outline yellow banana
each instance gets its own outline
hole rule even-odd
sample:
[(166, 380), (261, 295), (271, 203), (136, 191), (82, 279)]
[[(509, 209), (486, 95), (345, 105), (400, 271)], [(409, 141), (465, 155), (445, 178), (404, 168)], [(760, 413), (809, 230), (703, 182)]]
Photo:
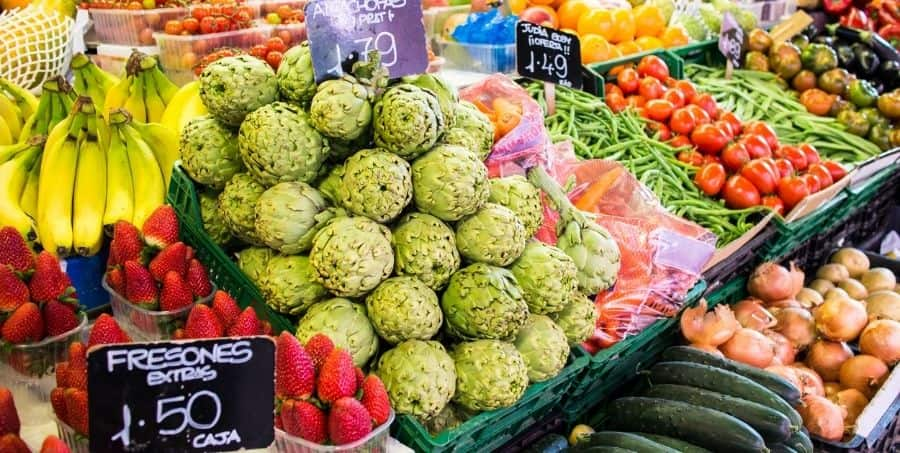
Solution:
[(43, 136), (36, 144), (30, 143), (27, 149), (17, 155), (12, 159), (0, 165), (0, 225), (14, 227), (22, 234), (27, 237), (34, 231), (34, 220), (23, 209), (20, 204), (20, 197), (25, 187), (28, 176), (33, 167), (39, 167), (37, 160), (40, 155), (43, 142)]
[(152, 151), (157, 161), (162, 172), (165, 184), (167, 189), (169, 183), (174, 164), (180, 157), (179, 138), (173, 131), (158, 123), (142, 123), (132, 122), (131, 126), (135, 128), (142, 138)]
[(155, 80), (151, 74), (152, 69), (144, 72), (140, 75), (144, 81), (144, 103), (147, 113), (146, 122), (159, 122), (165, 110), (166, 106), (158, 90)]
[(0, 146), (6, 145), (10, 145), (16, 142), (13, 137), (10, 129), (1, 116), (0, 118)]
[(139, 74), (133, 78), (129, 77), (132, 81), (129, 91), (129, 95), (122, 107), (130, 113), (133, 121), (147, 122), (147, 118), (146, 103), (145, 105), (144, 94), (145, 90), (143, 77)]
[(0, 121), (4, 121), (9, 130), (13, 140), (18, 141), (20, 136), (23, 124), (25, 119), (22, 118), (22, 112), (16, 104), (6, 96), (0, 93)]
[(158, 64), (153, 68), (149, 70), (158, 91), (164, 103), (167, 105), (172, 102), (179, 90), (178, 86), (171, 82), (161, 70)]
[(192, 119), (201, 116), (206, 115), (208, 112), (199, 95), (199, 91), (200, 85), (199, 81), (193, 81), (181, 87), (167, 106), (160, 123), (167, 128), (175, 132), (176, 136), (180, 136), (181, 131), (185, 124)]
[(85, 133), (79, 145), (73, 204), (73, 244), (75, 252), (82, 256), (91, 256), (97, 254), (102, 246), (103, 234), (103, 220), (106, 198), (106, 153), (99, 147), (96, 137), (89, 137)]
[(132, 172), (129, 162), (125, 143), (121, 136), (118, 124), (127, 121), (128, 115), (124, 110), (115, 110), (109, 113), (111, 124), (109, 126), (108, 137), (104, 138), (107, 154), (106, 159), (107, 163), (106, 180), (106, 205), (103, 218), (103, 225), (108, 226), (113, 225), (120, 220), (131, 222), (133, 217), (135, 192), (132, 179)]
[(0, 77), (0, 93), (5, 93), (8, 97), (12, 99), (22, 112), (24, 118), (26, 119), (33, 115), (36, 111), (38, 106), (38, 99), (28, 91), (16, 84), (4, 78)]
[(29, 147), (28, 143), (23, 142), (19, 142), (13, 144), (0, 146), (0, 163), (3, 163), (11, 159), (18, 154), (25, 150)]
[(104, 106), (106, 95), (119, 81), (116, 77), (104, 71), (95, 65), (88, 57), (80, 53), (73, 56), (71, 66), (74, 74), (75, 84), (75, 90), (78, 95), (91, 97), (96, 106)]
[(119, 130), (125, 140), (129, 163), (132, 170), (132, 179), (135, 190), (134, 203), (134, 212), (132, 222), (139, 230), (143, 225), (144, 221), (164, 202), (165, 194), (165, 186), (160, 168), (151, 150), (141, 138), (137, 130), (125, 123)]
[(73, 105), (72, 90), (63, 78), (57, 78), (46, 81), (42, 87), (42, 92), (35, 113), (25, 122), (20, 135), (20, 143), (35, 135), (47, 135), (53, 127), (67, 117)]
[(35, 162), (28, 174), (28, 176), (19, 201), (19, 205), (24, 212), (33, 219), (37, 219), (37, 205), (38, 189), (40, 170), (40, 162)]

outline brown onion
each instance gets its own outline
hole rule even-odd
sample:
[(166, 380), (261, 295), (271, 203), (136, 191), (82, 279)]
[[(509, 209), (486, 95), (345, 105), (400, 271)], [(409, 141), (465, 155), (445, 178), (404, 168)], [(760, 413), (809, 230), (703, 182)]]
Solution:
[(840, 391), (843, 390), (838, 382), (824, 382), (824, 389), (826, 397), (830, 399)]
[(824, 279), (836, 284), (850, 277), (848, 269), (841, 264), (834, 263), (830, 263), (822, 266), (818, 269), (816, 275), (817, 279)]
[(784, 365), (772, 365), (765, 368), (765, 370), (780, 376), (795, 386), (798, 390), (801, 389), (801, 383), (795, 367)]
[(813, 370), (799, 363), (793, 365), (800, 384), (799, 388), (802, 396), (810, 395), (825, 396), (824, 382), (820, 376)]
[(779, 364), (785, 365), (789, 365), (795, 362), (797, 351), (794, 346), (784, 335), (772, 330), (767, 330), (762, 333), (772, 340), (775, 346), (774, 347), (775, 360), (777, 360)]
[(822, 279), (815, 279), (810, 283), (809, 288), (817, 292), (823, 296), (831, 289), (835, 287), (834, 283), (828, 280)]
[(830, 259), (830, 262), (844, 265), (847, 269), (851, 278), (858, 278), (864, 274), (870, 267), (870, 262), (865, 253), (857, 249), (851, 248), (842, 248), (833, 254)]
[(816, 309), (815, 317), (816, 327), (823, 336), (834, 341), (850, 341), (857, 338), (867, 323), (867, 316), (865, 306), (861, 303), (855, 300), (840, 298), (826, 299), (826, 301)]
[(791, 294), (791, 298), (794, 298), (803, 288), (803, 284), (805, 279), (805, 275), (803, 271), (793, 262), (791, 262), (789, 272), (793, 281), (793, 285)]
[(862, 353), (874, 356), (885, 362), (888, 366), (892, 366), (900, 360), (900, 322), (889, 320), (877, 320), (872, 322), (865, 328), (860, 336), (859, 346)]
[(714, 346), (703, 344), (693, 343), (689, 345), (689, 346), (720, 357), (724, 357), (723, 353), (718, 349)]
[(716, 347), (727, 341), (740, 326), (730, 308), (726, 305), (718, 305), (713, 311), (707, 312), (707, 305), (706, 300), (701, 300), (697, 307), (686, 309), (682, 315), (680, 322), (682, 332), (686, 339), (691, 342)]
[(784, 299), (768, 303), (766, 307), (772, 310), (773, 314), (775, 310), (786, 308), (803, 308), (801, 303), (798, 300), (790, 298), (791, 299)]
[(881, 290), (870, 293), (866, 300), (866, 308), (868, 315), (870, 321), (876, 319), (889, 319), (900, 322), (900, 294), (893, 291)]
[(861, 282), (869, 292), (873, 292), (881, 290), (892, 290), (895, 286), (897, 282), (896, 277), (890, 269), (880, 267), (869, 269), (861, 278)]
[(845, 430), (849, 432), (852, 431), (856, 421), (869, 402), (869, 399), (863, 394), (857, 390), (852, 388), (839, 391), (829, 399), (844, 411), (845, 415), (844, 420)]
[(742, 327), (749, 328), (754, 330), (761, 331), (774, 326), (776, 321), (773, 315), (763, 307), (761, 300), (753, 298), (747, 298), (734, 305), (733, 310), (736, 318)]
[(837, 381), (839, 378), (841, 365), (847, 360), (853, 357), (853, 353), (845, 342), (834, 342), (822, 339), (819, 339), (811, 345), (806, 357), (806, 364), (820, 375), (825, 381)]
[(735, 332), (734, 336), (721, 346), (720, 348), (726, 357), (755, 367), (764, 368), (770, 365), (774, 357), (774, 342), (758, 331), (747, 328), (741, 328)]
[(889, 371), (887, 365), (879, 359), (873, 356), (865, 354), (860, 354), (844, 362), (840, 370), (840, 382), (843, 387), (856, 389), (863, 393), (867, 398), (871, 398), (886, 379)]
[(780, 309), (776, 315), (777, 323), (774, 330), (783, 335), (799, 350), (804, 348), (814, 341), (816, 332), (814, 318), (806, 309), (795, 307)]
[(836, 441), (842, 438), (844, 431), (844, 414), (841, 408), (829, 400), (823, 397), (814, 395), (810, 395), (803, 398), (801, 405), (798, 411), (803, 419), (805, 428), (811, 433), (828, 440)]
[(800, 292), (797, 294), (796, 298), (804, 308), (813, 308), (825, 302), (823, 296), (814, 290), (809, 288), (802, 288)]
[(757, 267), (753, 272), (750, 277), (747, 284), (748, 292), (753, 296), (768, 302), (791, 298), (799, 291), (799, 288), (795, 288), (795, 277), (787, 268), (772, 262), (766, 262)]

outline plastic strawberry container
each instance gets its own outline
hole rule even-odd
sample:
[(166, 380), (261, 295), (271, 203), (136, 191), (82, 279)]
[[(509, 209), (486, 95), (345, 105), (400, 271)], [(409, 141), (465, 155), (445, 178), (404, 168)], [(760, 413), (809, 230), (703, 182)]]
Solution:
[[(105, 275), (102, 282), (103, 287), (110, 295), (110, 303), (114, 318), (123, 330), (135, 341), (154, 341), (171, 339), (176, 329), (183, 327), (193, 304), (177, 310), (165, 311), (153, 311), (144, 309), (131, 303), (124, 297), (108, 286)], [(213, 282), (213, 291), (207, 297), (195, 302), (205, 304), (211, 301), (216, 290), (215, 284)]]
[(71, 427), (54, 416), (52, 420), (56, 421), (58, 437), (68, 446), (72, 453), (90, 453), (89, 444), (89, 439), (85, 436), (77, 432)]
[(376, 428), (367, 436), (353, 443), (338, 446), (317, 444), (289, 434), (275, 427), (274, 451), (284, 453), (330, 453), (334, 452), (351, 453), (379, 453), (387, 451), (389, 439), (389, 429), (394, 420), (394, 412), (392, 411), (388, 420), (383, 424)]
[(267, 39), (272, 36), (272, 26), (257, 26), (245, 29), (226, 32), (200, 35), (172, 35), (161, 33), (154, 34), (160, 51), (159, 60), (168, 77), (176, 84), (182, 85), (193, 79), (193, 69), (203, 57), (221, 48), (236, 48), (246, 50), (257, 44), (264, 44)]
[(163, 30), (166, 21), (179, 19), (187, 14), (187, 10), (183, 8), (160, 8), (144, 10), (110, 9), (90, 9), (90, 15), (94, 24), (94, 29), (99, 41), (105, 44), (140, 46), (151, 46), (156, 44), (154, 33)]

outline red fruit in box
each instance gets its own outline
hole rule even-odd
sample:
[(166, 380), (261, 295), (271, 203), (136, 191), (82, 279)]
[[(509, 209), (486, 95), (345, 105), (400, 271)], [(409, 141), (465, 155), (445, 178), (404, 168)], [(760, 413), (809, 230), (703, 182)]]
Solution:
[(257, 316), (253, 307), (247, 307), (240, 314), (232, 325), (227, 330), (227, 336), (248, 336), (259, 335), (261, 331), (261, 323)]
[(324, 444), (327, 439), (326, 426), (326, 417), (322, 410), (307, 401), (299, 400), (287, 400), (282, 404), (281, 411), (281, 420), (284, 431), (291, 435), (299, 437), (306, 440), (320, 444)]
[(14, 434), (6, 434), (0, 438), (0, 452), (7, 453), (31, 453), (30, 449), (18, 435)]
[(10, 266), (12, 270), (22, 275), (26, 275), (32, 271), (34, 267), (34, 255), (22, 235), (14, 228), (10, 226), (0, 228), (0, 266), (6, 265)]
[[(68, 350), (68, 362), (70, 367), (80, 367), (86, 369), (87, 365), (86, 358), (86, 348), (84, 344), (80, 342), (74, 342), (69, 345)], [(103, 325), (109, 323), (105, 318), (111, 318), (109, 315), (101, 315), (96, 322), (100, 322), (100, 318), (104, 318)], [(109, 326), (105, 326), (108, 332), (110, 331)], [(107, 344), (105, 343), (97, 343), (100, 344)], [(115, 323), (114, 318), (113, 321)]]
[(74, 309), (70, 305), (55, 301), (50, 301), (43, 306), (43, 316), (48, 336), (56, 336), (70, 331), (79, 325), (79, 320)]
[(50, 397), (51, 405), (57, 418), (65, 422), (67, 418), (65, 398), (65, 388), (61, 387), (57, 387), (51, 390)]
[(40, 453), (71, 453), (71, 451), (67, 445), (61, 440), (57, 437), (52, 435), (48, 435), (45, 439), (41, 447)]
[(315, 368), (313, 362), (296, 337), (287, 332), (282, 332), (276, 340), (276, 358), (275, 362), (276, 376), (276, 396), (284, 398), (305, 398), (313, 394), (315, 383)]
[(360, 367), (355, 367), (355, 369), (354, 370), (358, 389), (361, 389), (364, 382), (366, 376), (365, 374)]
[(328, 426), (329, 436), (333, 444), (340, 445), (351, 443), (363, 438), (369, 434), (372, 430), (372, 423), (370, 415), (362, 403), (351, 397), (343, 397), (333, 403), (328, 419)]
[(334, 344), (329, 337), (321, 333), (317, 333), (310, 338), (306, 344), (305, 348), (315, 365), (317, 371), (321, 369), (321, 367), (325, 360), (334, 348)]
[(5, 322), (0, 330), (3, 340), (13, 344), (19, 344), (35, 342), (41, 340), (44, 336), (44, 322), (38, 305), (32, 302), (29, 302), (22, 305), (13, 312)]
[(142, 228), (144, 240), (150, 246), (162, 249), (178, 241), (179, 231), (178, 220), (173, 207), (166, 205), (162, 205), (153, 212), (146, 220)]
[[(124, 332), (112, 316), (104, 313), (99, 316), (95, 322), (90, 334), (87, 347), (89, 348), (98, 345), (127, 343), (131, 341), (130, 337)], [(70, 358), (70, 369), (72, 365)]]
[(106, 276), (106, 281), (107, 285), (117, 293), (121, 295), (125, 294), (125, 285), (124, 274), (120, 268), (112, 268), (107, 271)]
[(66, 408), (66, 412), (67, 418), (66, 423), (70, 426), (77, 432), (83, 435), (88, 435), (89, 426), (88, 417), (88, 398), (87, 391), (73, 388), (65, 389), (64, 397)]
[(65, 361), (56, 364), (55, 375), (56, 387), (60, 387), (64, 388), (69, 387), (68, 371), (69, 363)]
[(174, 271), (169, 271), (164, 277), (159, 299), (161, 311), (168, 311), (177, 310), (192, 305), (194, 300), (192, 291), (181, 275)]
[(162, 249), (151, 261), (148, 268), (155, 281), (162, 282), (167, 273), (174, 271), (181, 277), (185, 277), (187, 273), (186, 245), (181, 242), (176, 242)]
[(0, 434), (5, 434), (12, 433), (18, 435), (20, 431), (20, 422), (11, 391), (4, 387), (0, 387)]
[(190, 339), (216, 338), (224, 335), (224, 329), (218, 317), (212, 309), (205, 305), (198, 305), (194, 306), (188, 316), (184, 329), (185, 338)]
[(37, 255), (35, 270), (30, 281), (29, 286), (32, 300), (36, 302), (48, 302), (52, 300), (61, 300), (67, 302), (76, 302), (73, 298), (74, 288), (71, 287), (71, 282), (69, 278), (61, 269), (58, 259), (53, 256), (46, 250)]
[(199, 298), (204, 298), (209, 296), (212, 291), (212, 286), (206, 269), (200, 261), (196, 259), (190, 259), (187, 268), (187, 272), (186, 279), (194, 295)]
[(156, 310), (158, 307), (158, 291), (156, 283), (148, 270), (137, 261), (129, 261), (124, 263), (125, 289), (124, 297), (131, 303), (148, 310)]
[(0, 312), (10, 313), (31, 300), (28, 286), (18, 278), (12, 268), (4, 265), (0, 265)]
[(383, 382), (376, 375), (370, 375), (365, 378), (361, 387), (363, 392), (361, 402), (370, 414), (375, 426), (379, 426), (385, 423), (390, 418), (391, 408), (389, 397)]
[(332, 403), (341, 398), (352, 396), (356, 393), (357, 387), (357, 379), (352, 358), (348, 352), (341, 349), (335, 348), (326, 359), (319, 373), (317, 381), (317, 393), (320, 400), (327, 403)]
[(128, 261), (141, 261), (144, 248), (144, 243), (141, 237), (141, 233), (135, 226), (128, 222), (120, 219), (114, 226), (108, 261), (108, 267), (116, 267), (121, 266)]
[(241, 312), (241, 310), (235, 301), (226, 291), (218, 290), (215, 294), (211, 305), (216, 314), (219, 316), (223, 326), (230, 327)]

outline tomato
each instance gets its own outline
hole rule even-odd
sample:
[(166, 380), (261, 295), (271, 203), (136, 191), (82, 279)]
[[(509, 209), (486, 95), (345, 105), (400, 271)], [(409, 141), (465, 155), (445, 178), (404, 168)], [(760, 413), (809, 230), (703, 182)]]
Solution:
[(616, 94), (624, 96), (624, 94), (622, 90), (616, 85), (611, 83), (607, 83), (604, 85), (604, 89), (606, 96), (608, 96), (614, 94)]
[(834, 182), (833, 178), (830, 172), (824, 164), (816, 163), (809, 166), (808, 170), (807, 170), (809, 174), (814, 175), (820, 184), (820, 190), (831, 186)]
[(204, 16), (200, 21), (200, 32), (203, 34), (215, 33), (217, 30), (216, 21), (214, 17), (210, 16)]
[(733, 175), (727, 180), (722, 192), (722, 196), (725, 200), (727, 206), (737, 209), (744, 209), (759, 205), (761, 203), (761, 199), (759, 191), (751, 182), (741, 175)]
[(195, 5), (191, 11), (191, 16), (200, 21), (205, 17), (210, 16), (210, 10), (208, 6), (203, 4)]
[(664, 84), (667, 88), (673, 88), (677, 84), (678, 80), (673, 77), (669, 76), (670, 77), (667, 77), (663, 80)]
[(836, 182), (842, 179), (847, 173), (846, 169), (842, 165), (835, 161), (831, 160), (826, 160), (821, 163), (828, 169), (832, 177), (833, 182)]
[(198, 19), (191, 17), (187, 17), (182, 21), (182, 25), (183, 29), (191, 34), (195, 34), (200, 28), (200, 23)]
[(630, 106), (635, 107), (644, 107), (647, 101), (645, 97), (640, 95), (631, 95), (626, 98)]
[(725, 112), (720, 115), (719, 120), (727, 122), (731, 126), (732, 132), (734, 136), (739, 136), (742, 132), (743, 127), (741, 122), (739, 118), (735, 114), (731, 112)]
[(624, 110), (628, 107), (628, 101), (621, 94), (615, 93), (606, 95), (606, 104), (613, 112), (618, 113)]
[(677, 134), (688, 135), (693, 131), (696, 121), (688, 108), (679, 108), (672, 112), (669, 123), (670, 129)]
[(723, 149), (729, 140), (727, 135), (719, 128), (711, 124), (702, 124), (695, 128), (691, 134), (691, 139), (700, 151), (709, 154), (716, 154)]
[(707, 112), (698, 106), (692, 104), (685, 107), (692, 115), (694, 119), (696, 125), (707, 124), (711, 122), (711, 118)]
[(617, 75), (617, 82), (618, 86), (625, 95), (633, 94), (638, 90), (640, 79), (637, 71), (631, 67), (623, 70)]
[(710, 196), (715, 196), (720, 192), (725, 183), (726, 175), (725, 167), (718, 163), (707, 163), (696, 173), (694, 181), (701, 190), (706, 194)]
[(779, 215), (783, 215), (785, 209), (784, 202), (776, 195), (768, 195), (762, 198), (762, 204), (778, 214)]
[(735, 138), (731, 125), (727, 122), (719, 120), (712, 123), (721, 130), (728, 138), (729, 142)]
[(717, 155), (709, 154), (703, 156), (703, 164), (716, 163), (721, 165), (721, 161)]
[(739, 142), (735, 142), (728, 145), (722, 152), (720, 157), (724, 165), (729, 171), (734, 172), (739, 171), (741, 167), (749, 161), (750, 157), (744, 145)]
[(669, 141), (670, 146), (676, 148), (689, 147), (693, 148), (693, 144), (687, 136), (681, 135), (674, 135)]
[(641, 117), (646, 119), (650, 119), (647, 115), (647, 110), (643, 107), (633, 107), (634, 111)]
[(677, 156), (678, 160), (685, 163), (698, 167), (704, 164), (704, 156), (700, 153), (695, 150), (691, 150), (689, 151), (680, 151)]
[(675, 108), (672, 102), (662, 99), (652, 99), (645, 104), (650, 118), (657, 121), (667, 121)]
[(804, 198), (810, 194), (810, 190), (805, 181), (801, 177), (795, 176), (783, 178), (778, 182), (778, 194), (784, 203), (786, 210), (789, 211)]
[(695, 86), (691, 82), (687, 80), (680, 80), (675, 83), (674, 87), (680, 91), (684, 94), (686, 102), (690, 102), (697, 93)]
[(280, 65), (283, 58), (283, 52), (273, 50), (268, 53), (266, 57), (266, 61), (273, 69), (277, 70)]
[(220, 31), (227, 31), (231, 30), (232, 23), (231, 20), (224, 16), (220, 16), (215, 19), (217, 29)]
[(178, 20), (170, 20), (165, 23), (164, 30), (165, 33), (171, 35), (180, 35), (184, 30), (182, 22)]
[(706, 93), (702, 93), (697, 95), (692, 98), (691, 103), (700, 107), (712, 118), (718, 117), (718, 106), (714, 98), (710, 94)]
[(283, 52), (286, 50), (286, 46), (281, 38), (277, 37), (272, 37), (267, 40), (265, 44), (269, 51)]
[(805, 182), (810, 194), (817, 193), (821, 188), (821, 182), (815, 175), (807, 173), (800, 176), (801, 179)]
[(754, 134), (744, 134), (740, 140), (744, 145), (752, 159), (767, 157), (771, 157), (771, 150), (768, 145), (766, 140), (761, 136)]
[(775, 167), (779, 174), (780, 178), (791, 176), (795, 171), (793, 166), (791, 162), (786, 159), (780, 158), (775, 160)]
[(820, 156), (817, 150), (811, 144), (806, 143), (799, 145), (799, 149), (806, 155), (807, 164), (810, 165), (818, 163), (821, 161)]
[(666, 63), (659, 57), (653, 55), (649, 55), (641, 59), (637, 67), (637, 70), (640, 75), (644, 77), (652, 77), (660, 81), (662, 81), (669, 77), (669, 69)]
[(793, 146), (782, 146), (780, 149), (782, 154), (782, 158), (789, 160), (795, 170), (801, 172), (805, 170), (808, 165), (805, 153), (798, 148)]
[(680, 90), (673, 88), (668, 89), (663, 96), (663, 98), (673, 104), (674, 108), (681, 108), (686, 104), (686, 100), (684, 94)]
[(741, 168), (740, 175), (748, 180), (763, 194), (771, 194), (776, 190), (778, 178), (777, 171), (762, 160), (756, 159), (749, 162)]
[(765, 139), (769, 146), (770, 150), (778, 149), (779, 143), (777, 136), (772, 128), (766, 123), (762, 121), (755, 121), (745, 125), (745, 132), (760, 135)]
[[(663, 123), (651, 119), (650, 117), (651, 121), (648, 121), (646, 126), (651, 136), (655, 136), (655, 138), (661, 141), (668, 141), (671, 137), (671, 132), (667, 126)], [(650, 114), (650, 110), (647, 108), (644, 109)]]
[(263, 44), (258, 44), (250, 48), (249, 53), (253, 56), (257, 58), (265, 60), (267, 53), (269, 52), (267, 47)]
[(665, 88), (659, 80), (651, 77), (646, 77), (640, 80), (638, 90), (639, 94), (648, 100), (661, 98), (665, 91)]

